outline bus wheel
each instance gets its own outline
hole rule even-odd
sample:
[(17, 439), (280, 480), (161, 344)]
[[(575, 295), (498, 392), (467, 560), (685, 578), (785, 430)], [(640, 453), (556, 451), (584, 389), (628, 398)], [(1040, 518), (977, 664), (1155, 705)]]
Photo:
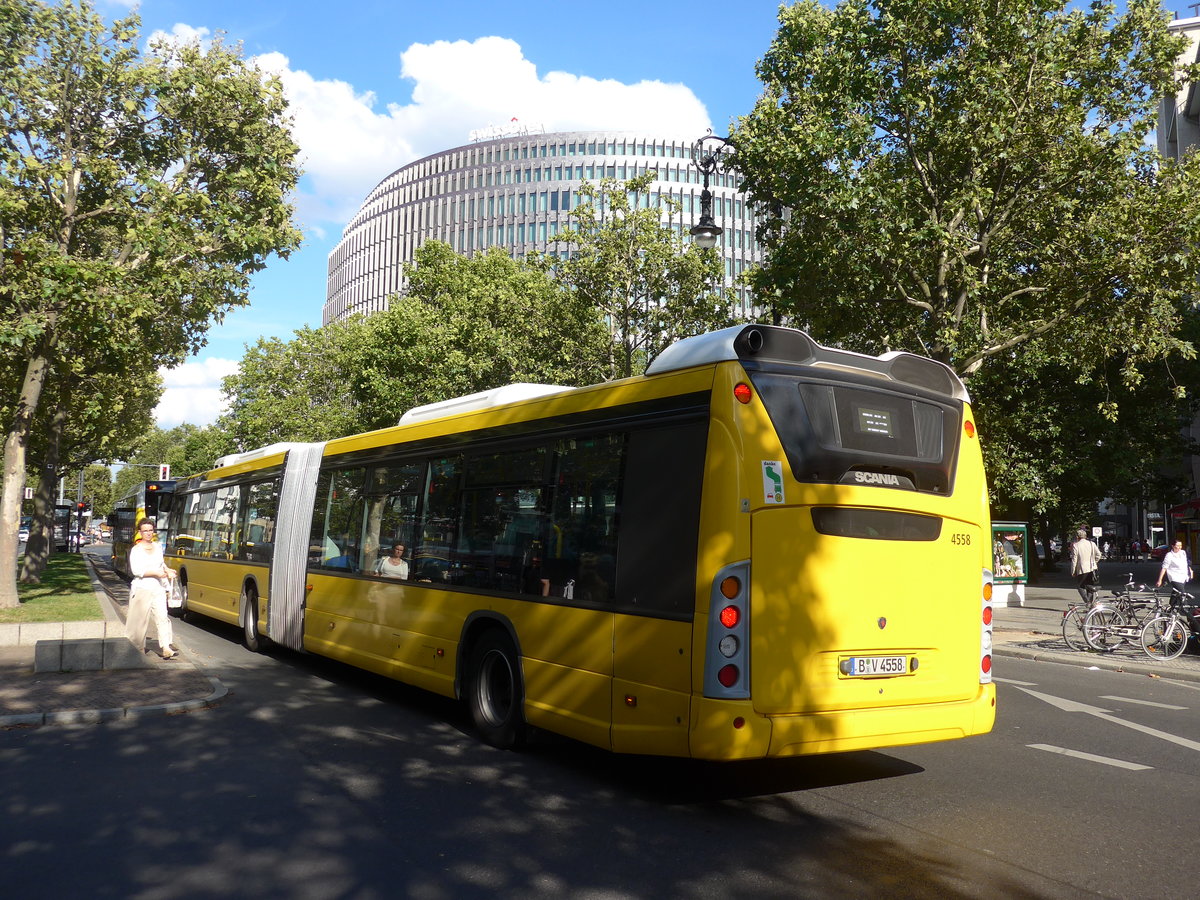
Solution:
[(467, 702), (473, 722), (481, 736), (488, 744), (503, 749), (514, 749), (524, 743), (526, 727), (523, 716), (523, 693), (516, 649), (506, 634), (496, 629), (482, 634), (472, 648), (469, 663)]
[(241, 599), (241, 613), (245, 646), (251, 651), (257, 652), (263, 649), (265, 645), (265, 638), (260, 634), (258, 624), (258, 615), (259, 611), (257, 594), (252, 587), (245, 587)]

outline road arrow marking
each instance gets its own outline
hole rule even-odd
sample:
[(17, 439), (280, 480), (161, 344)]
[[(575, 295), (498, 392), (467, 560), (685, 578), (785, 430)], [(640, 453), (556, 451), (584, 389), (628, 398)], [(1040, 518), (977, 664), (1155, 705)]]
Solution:
[(1029, 748), (1042, 750), (1057, 754), (1135, 771), (1152, 769), (1152, 767), (1139, 764), (1068, 749), (1046, 744), (1029, 744)]
[(1078, 702), (1018, 687), (1018, 689), (1066, 712), (1083, 712), (1109, 722), (1141, 732), (1150, 736), (1159, 738), (1186, 748), (1200, 751), (1200, 742), (1194, 741), (1121, 719), (1112, 715), (1106, 710)]
[(1170, 710), (1182, 711), (1187, 709), (1187, 707), (1160, 703), (1132, 698), (1126, 698), (1117, 696), (1103, 695), (1101, 699), (1107, 699), (1125, 703), (1129, 703)]

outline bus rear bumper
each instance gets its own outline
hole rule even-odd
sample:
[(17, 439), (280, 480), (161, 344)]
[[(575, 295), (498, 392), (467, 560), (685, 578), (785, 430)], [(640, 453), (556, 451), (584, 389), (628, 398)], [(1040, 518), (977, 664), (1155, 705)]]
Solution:
[(995, 718), (995, 686), (983, 684), (974, 698), (965, 701), (933, 704), (917, 707), (910, 706), (766, 717), (752, 713), (749, 702), (735, 704), (719, 701), (701, 700), (693, 720), (691, 748), (693, 757), (712, 759), (741, 759), (781, 757), (885, 748), (956, 739), (991, 732)]

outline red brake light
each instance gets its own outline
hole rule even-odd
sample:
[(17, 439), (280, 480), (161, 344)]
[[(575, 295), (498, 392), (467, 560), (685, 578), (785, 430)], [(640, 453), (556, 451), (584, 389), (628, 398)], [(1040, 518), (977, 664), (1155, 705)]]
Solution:
[(992, 611), (992, 607), (988, 606), (983, 609), (983, 625), (991, 625), (993, 616)]
[(736, 666), (732, 665), (726, 665), (720, 669), (717, 675), (718, 681), (726, 688), (732, 687), (738, 681), (739, 672)]
[(734, 388), (733, 392), (736, 399), (743, 404), (747, 404), (752, 400), (753, 394), (752, 390), (748, 385), (743, 382), (739, 382)]
[(983, 657), (981, 661), (981, 669), (984, 674), (990, 673), (991, 665), (992, 661), (990, 655)]
[(740, 609), (736, 606), (731, 605), (722, 609), (719, 615), (720, 622), (727, 628), (733, 628), (740, 622)]

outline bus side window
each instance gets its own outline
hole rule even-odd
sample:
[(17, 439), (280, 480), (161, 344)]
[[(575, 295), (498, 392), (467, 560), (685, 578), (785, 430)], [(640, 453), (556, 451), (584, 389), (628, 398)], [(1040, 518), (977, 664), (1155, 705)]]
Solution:
[(360, 571), (364, 518), (364, 489), (365, 467), (324, 471), (319, 475), (310, 539), (310, 566), (329, 570), (351, 572)]
[(611, 601), (614, 595), (617, 536), (616, 529), (616, 510), (619, 482), (626, 439), (622, 433), (560, 441), (556, 447), (554, 493), (551, 509), (551, 525), (544, 568), (549, 584), (549, 595), (587, 602), (603, 603)]
[(410, 579), (412, 575), (412, 557), (417, 521), (417, 508), (425, 465), (414, 462), (396, 462), (377, 466), (370, 473), (366, 513), (366, 535), (363, 544), (363, 572), (374, 573), (380, 559), (387, 556), (395, 543), (402, 543), (407, 548), (405, 558), (410, 564)]

